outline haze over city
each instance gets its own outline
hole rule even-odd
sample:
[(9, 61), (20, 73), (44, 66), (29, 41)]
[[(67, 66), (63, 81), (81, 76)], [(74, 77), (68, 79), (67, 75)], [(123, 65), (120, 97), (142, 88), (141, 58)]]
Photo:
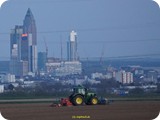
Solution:
[(15, 25), (21, 25), (25, 14), (27, 9), (31, 8), (35, 18), (37, 27), (37, 33), (38, 51), (45, 51), (45, 47), (44, 38), (48, 46), (49, 52), (49, 56), (60, 57), (61, 50), (60, 46), (62, 40), (63, 52), (63, 57), (66, 58), (66, 43), (69, 37), (69, 33), (73, 30), (77, 31), (78, 51), (78, 55), (82, 58), (92, 58), (99, 57), (103, 54), (104, 57), (134, 56), (140, 55), (144, 56), (148, 55), (151, 56), (159, 53), (160, 49), (159, 45), (160, 41), (160, 10), (157, 4), (150, 0), (123, 0), (119, 1), (115, 0), (44, 0), (10, 0), (3, 4), (0, 10), (1, 21), (0, 26), (0, 48), (2, 52), (0, 56), (0, 60), (8, 60), (10, 53), (9, 54), (10, 46), (10, 33), (11, 29), (13, 29)]

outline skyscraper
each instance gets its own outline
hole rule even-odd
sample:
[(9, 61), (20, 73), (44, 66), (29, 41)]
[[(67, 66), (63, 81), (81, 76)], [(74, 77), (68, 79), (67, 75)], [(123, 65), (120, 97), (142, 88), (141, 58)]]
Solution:
[(37, 33), (35, 20), (30, 8), (29, 7), (25, 16), (25, 18), (23, 22), (23, 32), (28, 34), (32, 34), (32, 43), (33, 45), (37, 45)]
[(11, 60), (16, 60), (17, 61), (21, 60), (21, 38), (22, 40), (21, 36), (23, 33), (23, 26), (17, 25), (16, 25), (14, 29), (11, 30), (10, 39), (10, 50)]
[[(29, 72), (35, 73), (37, 70), (37, 49), (36, 26), (34, 18), (32, 13), (30, 9), (31, 8), (29, 8), (26, 13), (25, 18), (23, 22), (23, 27), (22, 25), (18, 26), (16, 25), (14, 29), (11, 31), (10, 38), (10, 55), (11, 61), (10, 68), (10, 72), (19, 76), (19, 70), (20, 68), (24, 70), (26, 75), (26, 73), (30, 73)], [(22, 74), (21, 76), (25, 75), (23, 74)]]
[(10, 39), (10, 60), (11, 58), (10, 63), (10, 72), (11, 74), (15, 74), (16, 76), (22, 76), (23, 74), (22, 72), (22, 75), (20, 75), (20, 70), (23, 70), (20, 68), (21, 52), (21, 36), (23, 33), (23, 26), (20, 26), (16, 25), (14, 29), (11, 30)]
[(69, 40), (67, 43), (67, 60), (70, 61), (77, 61), (78, 59), (77, 46), (77, 33), (74, 31), (73, 31), (70, 33)]
[(24, 37), (28, 37), (25, 39), (26, 38), (22, 39), (22, 53), (26, 53), (22, 55), (22, 60), (27, 60), (28, 62), (29, 72), (31, 72), (35, 73), (37, 70), (37, 37), (36, 26), (34, 17), (30, 9), (30, 7), (27, 11), (25, 18), (23, 22), (23, 33)]

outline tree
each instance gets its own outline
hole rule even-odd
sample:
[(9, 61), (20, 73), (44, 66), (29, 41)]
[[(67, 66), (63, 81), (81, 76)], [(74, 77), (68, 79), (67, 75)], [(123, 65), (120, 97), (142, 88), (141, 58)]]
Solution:
[(101, 80), (100, 87), (105, 88), (109, 88), (107, 89), (114, 88), (118, 88), (120, 86), (118, 82), (114, 79), (103, 79), (105, 80)]
[(8, 88), (9, 90), (13, 90), (14, 88), (15, 87), (11, 84), (9, 84)]
[(157, 86), (157, 92), (160, 93), (160, 83), (158, 83)]
[(144, 92), (144, 90), (140, 88), (136, 88), (132, 90), (130, 90), (130, 94), (139, 95), (139, 94), (143, 94)]

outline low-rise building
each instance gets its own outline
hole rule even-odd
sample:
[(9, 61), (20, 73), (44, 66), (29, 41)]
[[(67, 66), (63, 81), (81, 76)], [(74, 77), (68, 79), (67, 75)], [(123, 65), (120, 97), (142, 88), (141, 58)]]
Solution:
[(0, 85), (0, 93), (3, 93), (4, 91), (4, 85)]
[(56, 76), (63, 76), (77, 74), (81, 74), (82, 72), (82, 66), (80, 62), (78, 61), (71, 61), (69, 62), (61, 62), (60, 67), (56, 68), (54, 74)]
[(97, 73), (92, 73), (91, 76), (92, 79), (101, 78), (103, 77), (103, 74), (101, 73), (95, 72)]
[(0, 76), (0, 82), (3, 83), (14, 83), (16, 81), (15, 76), (15, 75), (3, 73), (1, 73)]

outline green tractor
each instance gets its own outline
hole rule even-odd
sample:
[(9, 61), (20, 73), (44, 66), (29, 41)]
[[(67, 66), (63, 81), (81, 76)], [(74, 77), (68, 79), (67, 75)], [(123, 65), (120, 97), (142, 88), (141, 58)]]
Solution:
[(82, 86), (78, 86), (74, 88), (73, 87), (73, 92), (69, 97), (70, 102), (74, 105), (77, 106), (85, 104), (84, 103), (88, 105), (97, 105), (98, 103), (98, 99), (95, 93), (92, 93), (88, 91), (89, 90)]

